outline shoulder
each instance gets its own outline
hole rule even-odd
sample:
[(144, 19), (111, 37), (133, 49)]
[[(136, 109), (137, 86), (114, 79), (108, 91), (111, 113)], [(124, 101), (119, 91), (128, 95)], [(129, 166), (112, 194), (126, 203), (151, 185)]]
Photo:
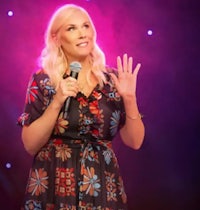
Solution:
[(49, 79), (49, 77), (47, 73), (44, 73), (46, 72), (42, 69), (38, 69), (40, 70), (35, 71), (32, 75), (33, 78), (37, 80), (44, 79)]
[(48, 75), (43, 69), (40, 69), (38, 70), (32, 74), (32, 77), (30, 81), (29, 86), (35, 86), (35, 87), (37, 86), (40, 91), (44, 92), (44, 96), (47, 92), (48, 94), (53, 93), (53, 94), (55, 93), (55, 89), (52, 84)]
[(51, 85), (50, 77), (48, 75), (43, 69), (40, 69), (32, 73), (31, 78), (32, 81), (34, 81), (39, 84), (41, 83), (45, 83)]
[(50, 78), (47, 73), (44, 73), (46, 72), (42, 69), (40, 69), (38, 70), (33, 73), (32, 74), (29, 84), (29, 86), (37, 86), (41, 89), (44, 89), (53, 90), (54, 88), (50, 80)]

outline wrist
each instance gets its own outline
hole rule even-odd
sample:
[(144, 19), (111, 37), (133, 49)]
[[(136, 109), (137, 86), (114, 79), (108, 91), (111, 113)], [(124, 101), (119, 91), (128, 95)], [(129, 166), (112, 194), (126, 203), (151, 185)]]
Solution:
[(127, 115), (126, 113), (126, 119), (135, 120), (143, 118), (141, 117), (143, 116), (139, 113), (136, 115)]
[(55, 97), (54, 97), (50, 105), (52, 109), (59, 110), (60, 110), (63, 105), (64, 104), (60, 102), (60, 100)]
[(137, 102), (137, 100), (136, 95), (127, 95), (122, 97), (124, 102), (126, 103), (127, 102), (128, 103), (133, 102)]

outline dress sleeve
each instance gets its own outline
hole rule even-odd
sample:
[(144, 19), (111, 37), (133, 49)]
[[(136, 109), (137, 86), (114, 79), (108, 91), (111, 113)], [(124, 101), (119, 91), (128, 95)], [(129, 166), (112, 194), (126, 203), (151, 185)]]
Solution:
[(50, 80), (47, 74), (46, 75), (43, 71), (39, 71), (39, 72), (33, 74), (28, 84), (28, 86), (26, 94), (25, 104), (23, 113), (20, 115), (17, 121), (17, 124), (22, 126), (31, 124), (31, 123), (42, 115), (44, 111), (51, 101), (53, 96), (54, 93), (55, 95), (55, 90), (51, 85)]

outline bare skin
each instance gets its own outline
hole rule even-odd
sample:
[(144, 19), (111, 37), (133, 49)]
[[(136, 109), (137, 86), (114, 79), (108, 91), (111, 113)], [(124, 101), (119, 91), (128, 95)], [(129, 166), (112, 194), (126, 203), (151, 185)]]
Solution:
[[(80, 85), (86, 80), (85, 72), (89, 69), (89, 59), (90, 53), (94, 46), (94, 32), (86, 15), (81, 12), (76, 12), (71, 17), (56, 35), (52, 35), (55, 39), (56, 43), (61, 46), (69, 62), (76, 60), (80, 62), (82, 66), (82, 69), (77, 80), (71, 77), (60, 80), (54, 97), (51, 103), (40, 117), (29, 125), (27, 126), (23, 126), (22, 133), (22, 139), (26, 150), (32, 155), (36, 154), (48, 141), (53, 130), (61, 108), (68, 97), (75, 97), (80, 89)], [(111, 74), (113, 80), (119, 93), (123, 99), (127, 115), (133, 117), (138, 116), (139, 113), (137, 105), (135, 91), (136, 93), (136, 87), (137, 75), (141, 64), (138, 64), (132, 74), (132, 58), (128, 58), (126, 54), (123, 57), (123, 63), (120, 57), (117, 58), (117, 66), (119, 75), (118, 79), (114, 74)], [(144, 136), (144, 126), (141, 119), (139, 117), (135, 120), (131, 120), (130, 118), (126, 118), (126, 122), (124, 126), (120, 131), (123, 142), (131, 148), (137, 149), (141, 146)], [(89, 86), (89, 90), (86, 95), (90, 93), (96, 85), (97, 81), (93, 74), (91, 74), (91, 80), (93, 85)]]
[(124, 126), (120, 131), (120, 134), (123, 141), (126, 145), (134, 149), (138, 149), (140, 148), (144, 138), (145, 128), (144, 130), (144, 125), (139, 114), (139, 112), (136, 99), (136, 88), (137, 78), (138, 72), (141, 66), (141, 64), (137, 64), (134, 70), (132, 72), (132, 68), (133, 62), (132, 57), (128, 58), (127, 54), (123, 54), (123, 60), (119, 57), (117, 57), (117, 59), (118, 78), (113, 74), (111, 74), (112, 78), (114, 81), (117, 89), (119, 93), (122, 97), (124, 102), (126, 115), (130, 117), (126, 117), (126, 122)]

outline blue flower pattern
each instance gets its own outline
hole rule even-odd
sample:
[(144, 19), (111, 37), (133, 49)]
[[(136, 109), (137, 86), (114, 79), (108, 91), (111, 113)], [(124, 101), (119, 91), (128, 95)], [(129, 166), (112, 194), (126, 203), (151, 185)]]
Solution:
[(116, 133), (118, 129), (120, 117), (120, 112), (118, 109), (116, 112), (115, 110), (112, 114), (110, 124), (110, 128), (111, 136), (114, 136)]
[[(39, 152), (34, 160), (34, 164), (31, 170), (38, 170), (45, 161), (44, 169), (47, 173), (45, 176), (49, 177), (48, 188), (44, 187), (45, 191), (43, 193), (46, 195), (51, 194), (45, 202), (39, 195), (33, 195), (27, 191), (25, 201), (23, 205), (23, 209), (32, 209), (36, 210), (47, 209), (76, 209), (77, 205), (76, 201), (79, 200), (78, 207), (82, 209), (126, 209), (126, 200), (123, 183), (116, 183), (120, 176), (118, 172), (118, 163), (112, 148), (112, 140), (115, 135), (124, 122), (124, 111), (123, 102), (107, 73), (108, 84), (107, 82), (102, 89), (97, 86), (89, 97), (85, 97), (79, 92), (77, 96), (71, 101), (74, 105), (71, 111), (71, 115), (75, 117), (69, 119), (69, 124), (62, 133), (57, 136), (52, 135), (52, 139)], [(56, 90), (51, 85), (48, 75), (41, 71), (35, 74), (31, 80), (28, 92), (29, 92), (24, 113), (21, 116), (19, 124), (24, 125), (29, 125), (42, 114), (51, 101)], [(55, 183), (54, 178), (55, 174), (52, 173), (52, 167), (60, 169), (64, 168), (68, 168), (69, 165), (75, 172), (77, 190), (78, 194), (71, 196), (67, 196), (64, 198), (60, 194), (53, 195)], [(54, 152), (58, 146), (67, 146), (71, 149), (72, 153), (71, 157), (59, 164)], [(62, 199), (63, 203), (55, 204), (54, 199)], [(65, 135), (74, 137), (69, 141), (65, 141)], [(74, 129), (72, 134), (69, 128), (72, 124)], [(60, 186), (63, 182), (64, 178), (59, 180)], [(61, 188), (68, 193), (69, 188)], [(78, 165), (80, 166), (80, 170), (74, 169)], [(55, 166), (51, 166), (53, 161), (55, 161)], [(102, 202), (102, 197), (105, 198), (105, 203)], [(95, 204), (90, 202), (95, 200)], [(69, 206), (68, 200), (71, 202)], [(39, 182), (44, 180), (37, 180)]]

